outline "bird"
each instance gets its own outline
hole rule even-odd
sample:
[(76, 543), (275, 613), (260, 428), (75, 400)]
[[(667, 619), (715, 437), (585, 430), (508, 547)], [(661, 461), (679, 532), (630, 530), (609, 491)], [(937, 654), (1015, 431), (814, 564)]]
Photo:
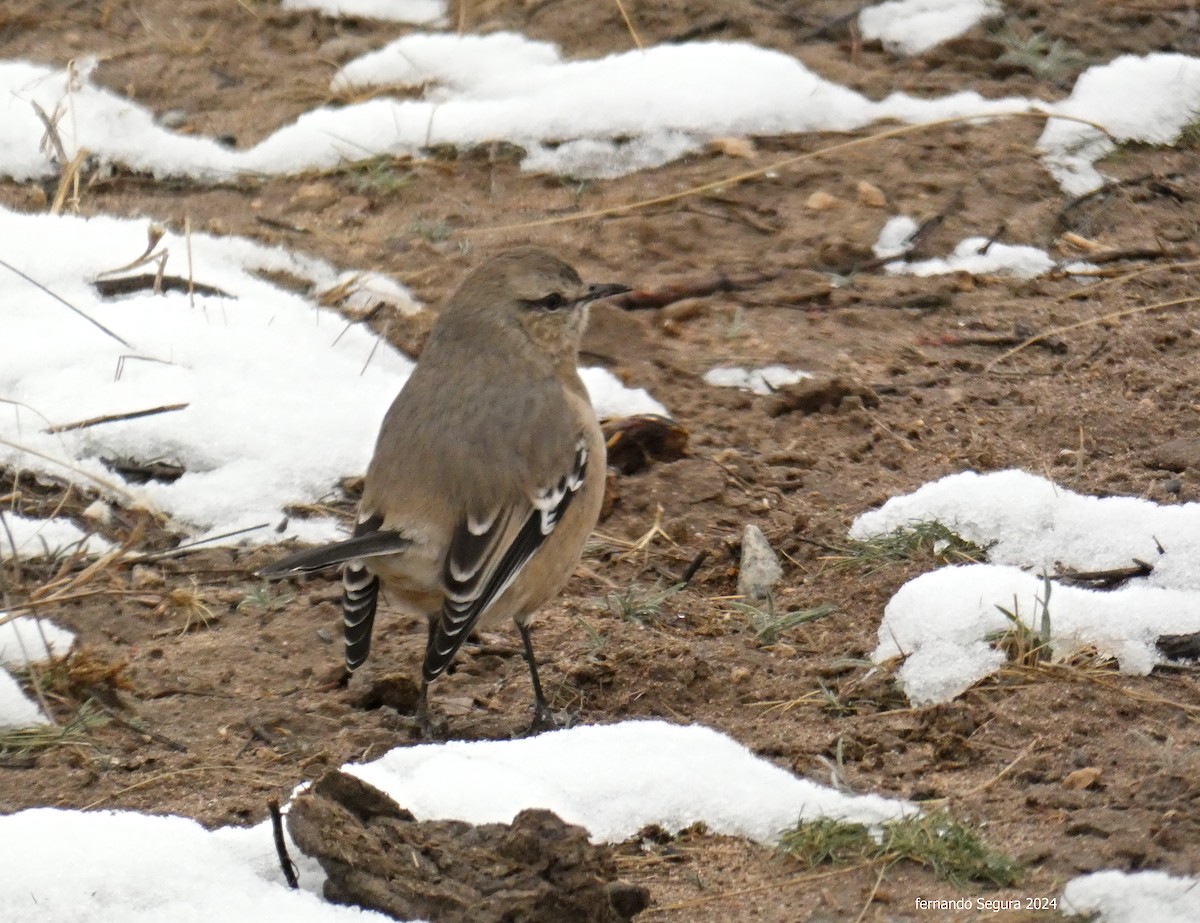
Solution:
[(396, 607), (429, 620), (415, 719), (425, 738), (436, 737), (428, 700), (428, 686), (446, 671), (473, 630), (512, 618), (520, 635), (534, 693), (533, 732), (558, 726), (541, 687), (529, 626), (538, 609), (557, 595), (574, 571), (600, 514), (606, 474), (606, 441), (576, 367), (591, 302), (631, 291), (621, 283), (585, 284), (573, 267), (545, 249), (526, 246), (505, 251), (472, 270), (442, 309), (417, 364), (384, 417), (368, 470), (353, 532), (349, 539), (295, 553), (259, 571), (260, 577), (279, 578), (342, 565), (345, 680), (368, 659), (381, 589)]

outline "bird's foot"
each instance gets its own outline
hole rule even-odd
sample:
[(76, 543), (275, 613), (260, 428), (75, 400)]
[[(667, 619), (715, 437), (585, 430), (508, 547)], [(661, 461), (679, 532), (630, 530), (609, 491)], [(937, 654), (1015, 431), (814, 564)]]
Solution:
[(535, 712), (533, 720), (524, 736), (532, 736), (547, 731), (565, 729), (575, 726), (579, 719), (579, 713), (575, 711), (565, 711), (557, 714), (547, 706), (535, 707)]
[(428, 742), (444, 741), (446, 737), (446, 728), (444, 722), (436, 722), (431, 714), (428, 704), (427, 685), (423, 685), (420, 691), (414, 718), (421, 740)]

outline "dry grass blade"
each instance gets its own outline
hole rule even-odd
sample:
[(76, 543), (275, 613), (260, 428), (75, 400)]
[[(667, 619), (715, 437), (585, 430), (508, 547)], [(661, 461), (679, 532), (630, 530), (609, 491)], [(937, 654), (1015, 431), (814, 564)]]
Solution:
[(108, 718), (89, 701), (84, 703), (70, 721), (63, 725), (51, 724), (0, 730), (0, 756), (12, 756), (57, 746), (81, 743), (89, 730), (107, 723)]
[(86, 428), (105, 423), (123, 421), (182, 410), (190, 406), (188, 403), (176, 403), (142, 410), (103, 415), (80, 421), (52, 426), (46, 429), (47, 433), (54, 434)]
[(1146, 275), (1159, 272), (1184, 271), (1200, 268), (1200, 260), (1189, 260), (1189, 261), (1153, 264), (1130, 272), (1123, 272), (1115, 276), (1072, 291), (1055, 299), (1059, 304), (1069, 300), (1077, 300), (1090, 298), (1106, 287), (1123, 285)]
[(79, 177), (80, 172), (90, 153), (86, 148), (80, 148), (66, 165), (62, 174), (55, 197), (50, 208), (50, 214), (55, 215), (61, 214), (63, 208), (69, 197), (74, 211), (78, 212), (80, 201)]
[(1061, 334), (1086, 327), (1132, 316), (1200, 302), (1200, 295), (1155, 303), (1108, 313), (1103, 315), (1048, 330), (1033, 336), (994, 359), (984, 367), (984, 372), (989, 372), (1013, 356), (1042, 341)]
[(842, 554), (825, 556), (835, 568), (859, 565), (870, 574), (889, 566), (929, 560), (939, 565), (985, 562), (989, 548), (963, 538), (941, 522), (932, 520), (912, 523), (887, 533), (849, 542)]
[(98, 559), (73, 578), (67, 581), (64, 586), (58, 587), (54, 584), (43, 587), (33, 593), (31, 597), (32, 601), (49, 601), (66, 595), (92, 580), (98, 575), (106, 571), (116, 562), (125, 557), (129, 550), (141, 541), (145, 534), (148, 516), (144, 515), (139, 518), (137, 523), (124, 542)]
[(629, 33), (634, 43), (639, 49), (643, 49), (644, 45), (638, 34), (622, 0), (614, 0)]
[(92, 318), (49, 288), (6, 261), (0, 259), (0, 265), (12, 272), (53, 298), (60, 303), (110, 337), (129, 349), (133, 349), (133, 345), (99, 322)]

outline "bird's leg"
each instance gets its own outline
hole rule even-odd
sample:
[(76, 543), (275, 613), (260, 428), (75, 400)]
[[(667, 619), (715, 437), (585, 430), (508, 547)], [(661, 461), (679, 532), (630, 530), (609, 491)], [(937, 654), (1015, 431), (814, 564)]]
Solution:
[(537, 669), (536, 662), (532, 646), (530, 627), (526, 624), (517, 621), (517, 626), (523, 642), (525, 658), (528, 663), (535, 700), (534, 713), (534, 719), (529, 732), (534, 733), (558, 728), (559, 724), (545, 700)]
[[(429, 681), (422, 676), (421, 684), (415, 712), (415, 719), (422, 739), (427, 741), (438, 740), (441, 736), (436, 728), (429, 712), (428, 697)], [(427, 651), (433, 643), (436, 631), (436, 622), (435, 618), (429, 618), (428, 626)]]
[(440, 739), (429, 712), (428, 701), (428, 683), (423, 680), (421, 684), (415, 715), (415, 719), (423, 740), (430, 741)]

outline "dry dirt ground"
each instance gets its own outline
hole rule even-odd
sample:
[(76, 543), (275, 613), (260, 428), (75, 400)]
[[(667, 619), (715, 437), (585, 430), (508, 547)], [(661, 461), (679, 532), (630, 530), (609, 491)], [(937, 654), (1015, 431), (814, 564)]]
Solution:
[[(1101, 318), (1131, 308), (1195, 296), (1200, 150), (1194, 139), (1169, 150), (1126, 144), (1101, 165), (1120, 182), (1085, 200), (1067, 200), (1032, 151), (1042, 123), (1024, 119), (928, 129), (796, 161), (751, 179), (597, 219), (579, 213), (678, 192), (870, 134), (758, 138), (752, 160), (714, 151), (612, 183), (522, 174), (511, 151), (495, 146), (410, 161), (381, 160), (324, 174), (209, 187), (127, 173), (86, 178), (79, 213), (139, 216), (281, 244), (348, 266), (389, 271), (434, 306), (485, 253), (530, 241), (566, 254), (590, 279), (627, 281), (644, 290), (691, 285), (697, 296), (655, 311), (597, 311), (589, 356), (662, 400), (691, 435), (687, 457), (614, 478), (615, 504), (577, 576), (535, 633), (553, 703), (592, 724), (648, 716), (713, 725), (794, 773), (864, 791), (940, 803), (1025, 867), (1018, 886), (951, 885), (914, 863), (810, 867), (769, 848), (693, 832), (653, 850), (623, 849), (621, 874), (650, 888), (655, 905), (640, 919), (738, 921), (962, 919), (1049, 920), (1053, 912), (922, 914), (916, 897), (1053, 897), (1076, 874), (1106, 868), (1200, 874), (1200, 687), (1185, 666), (1130, 679), (1103, 665), (1009, 670), (942, 707), (915, 709), (867, 662), (886, 600), (907, 580), (935, 564), (926, 556), (879, 569), (835, 565), (856, 514), (949, 472), (1023, 467), (1080, 492), (1142, 496), (1170, 505), (1199, 499), (1200, 455), (1159, 449), (1193, 433), (1200, 405), (1195, 305)], [(70, 745), (5, 758), (0, 769), (0, 811), (43, 805), (182, 813), (212, 825), (260, 821), (268, 799), (347, 760), (366, 760), (413, 739), (410, 725), (385, 704), (415, 671), (425, 634), (419, 625), (386, 618), (371, 661), (346, 691), (325, 688), (338, 663), (336, 585), (331, 575), (265, 589), (250, 574), (279, 550), (213, 551), (111, 567), (79, 587), (86, 597), (40, 611), (81, 635), (73, 661), (39, 676), (63, 722), (96, 695), (118, 716)], [(329, 97), (328, 80), (337, 64), (403, 33), (403, 27), (285, 12), (263, 0), (8, 0), (0, 11), (1, 55), (60, 65), (82, 53), (102, 57), (95, 78), (197, 132), (248, 145)], [(794, 53), (819, 73), (878, 99), (893, 90), (1063, 97), (1085, 65), (1154, 49), (1200, 53), (1197, 5), (1189, 0), (1008, 1), (1004, 21), (907, 61), (860, 41), (850, 25), (856, 4), (831, 0), (624, 0), (644, 42), (741, 38)], [(972, 233), (1100, 260), (1103, 272), (1091, 281), (889, 277), (871, 263), (870, 247), (889, 214), (935, 218), (920, 247), (938, 256)], [(499, 632), (469, 650), (435, 692), (456, 739), (508, 738), (528, 723), (529, 681), (514, 636)], [(461, 0), (461, 29), (513, 29), (586, 57), (629, 48), (632, 40), (615, 2)], [(745, 612), (732, 605), (741, 530), (756, 522), (787, 559), (777, 610), (835, 604), (837, 612), (764, 643)], [(728, 364), (789, 364), (865, 388), (879, 398), (780, 413), (779, 400), (702, 385), (704, 370)], [(82, 508), (78, 494), (6, 472), (0, 490), (6, 508), (35, 513)], [(25, 601), (57, 577), (51, 565), (28, 563), (0, 570), (5, 606)], [(41, 210), (55, 189), (0, 181), (0, 203)], [(1080, 322), (1051, 349), (1032, 347), (992, 364), (1024, 336)], [(709, 554), (688, 586), (654, 606), (636, 606), (672, 584), (703, 551)], [(371, 323), (409, 348), (421, 335), (384, 310)], [(1101, 770), (1090, 788), (1070, 788), (1063, 779), (1085, 766)], [(168, 549), (171, 539), (150, 529), (131, 551)], [(724, 293), (706, 282), (770, 276)], [(884, 193), (886, 208), (859, 193), (862, 180)], [(113, 525), (110, 538), (128, 539), (133, 515)], [(349, 516), (353, 500), (338, 494), (328, 504)]]

